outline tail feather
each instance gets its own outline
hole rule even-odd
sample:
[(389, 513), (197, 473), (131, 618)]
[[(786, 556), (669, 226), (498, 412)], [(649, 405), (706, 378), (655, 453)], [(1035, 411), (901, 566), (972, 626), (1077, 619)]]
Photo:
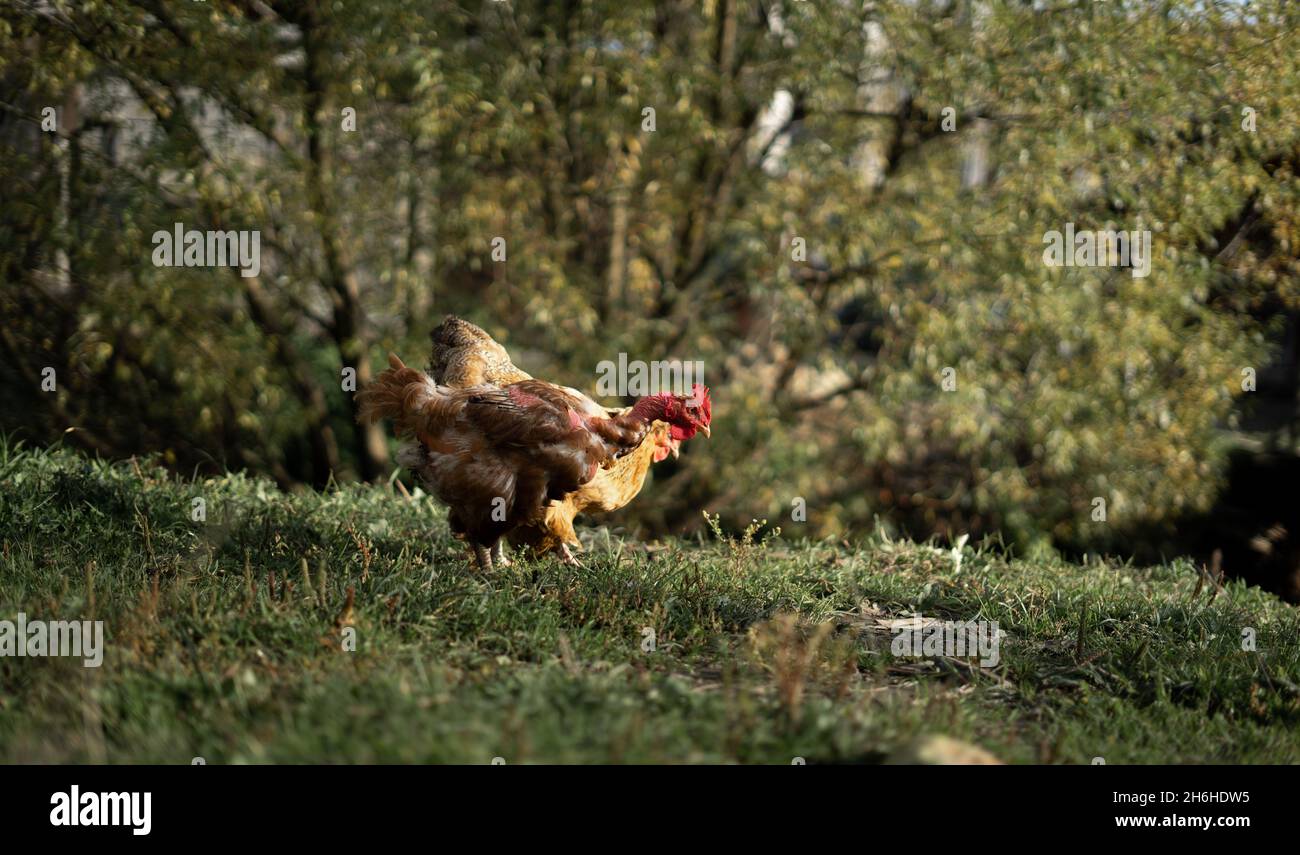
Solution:
[(410, 436), (429, 430), (432, 422), (453, 414), (455, 403), (447, 395), (448, 390), (440, 388), (426, 374), (406, 366), (395, 354), (389, 353), (390, 368), (382, 372), (376, 379), (357, 395), (359, 421), (370, 424), (386, 418), (393, 420), (399, 436)]

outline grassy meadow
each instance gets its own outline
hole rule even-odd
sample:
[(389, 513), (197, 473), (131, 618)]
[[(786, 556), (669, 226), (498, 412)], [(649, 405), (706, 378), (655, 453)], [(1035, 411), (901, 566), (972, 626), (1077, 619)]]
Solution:
[[(944, 548), (877, 537), (855, 542), (804, 542), (768, 526), (746, 535), (644, 544), (598, 528), (580, 567), (522, 561), (485, 577), (469, 568), (436, 503), (398, 488), (350, 485), (293, 495), (242, 475), (183, 481), (144, 461), (105, 464), (65, 450), (35, 451), (7, 444), (0, 452), (0, 618), (103, 619), (107, 639), (101, 668), (68, 658), (0, 658), (0, 762), (227, 763), (593, 763), (881, 763), (902, 757), (921, 740), (941, 734), (975, 745), (1007, 763), (1300, 763), (1300, 616), (1273, 596), (1233, 582), (1221, 588), (1185, 561), (1154, 567), (1016, 560), (993, 548)], [(956, 657), (899, 658), (891, 655), (889, 622), (914, 614), (943, 619), (995, 621), (1005, 634), (996, 666)]]

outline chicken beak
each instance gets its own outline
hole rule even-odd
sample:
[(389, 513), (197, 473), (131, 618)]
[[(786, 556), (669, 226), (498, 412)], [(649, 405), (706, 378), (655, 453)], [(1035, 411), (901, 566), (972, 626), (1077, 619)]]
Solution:
[(711, 431), (709, 425), (700, 425), (700, 431), (704, 434), (706, 438), (711, 438)]

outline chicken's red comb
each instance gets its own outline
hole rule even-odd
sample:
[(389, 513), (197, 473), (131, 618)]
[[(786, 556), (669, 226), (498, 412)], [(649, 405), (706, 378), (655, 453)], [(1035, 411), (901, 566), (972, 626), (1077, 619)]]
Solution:
[(710, 424), (711, 420), (711, 399), (709, 389), (701, 383), (695, 383), (692, 387), (691, 401), (698, 402), (703, 418), (703, 424)]

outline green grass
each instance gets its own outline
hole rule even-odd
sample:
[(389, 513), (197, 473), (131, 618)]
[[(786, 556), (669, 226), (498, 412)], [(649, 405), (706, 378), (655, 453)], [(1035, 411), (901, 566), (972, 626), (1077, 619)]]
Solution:
[[(139, 463), (101, 463), (61, 450), (39, 452), (0, 446), (0, 618), (103, 619), (107, 636), (103, 666), (91, 670), (68, 658), (0, 658), (0, 761), (9, 762), (323, 762), (766, 762), (879, 762), (924, 735), (944, 734), (977, 744), (1007, 762), (1300, 762), (1300, 622), (1294, 609), (1253, 588), (1201, 586), (1194, 566), (1180, 562), (1152, 568), (1011, 560), (994, 550), (964, 549), (959, 570), (947, 549), (873, 538), (853, 545), (797, 542), (791, 536), (646, 545), (604, 537), (576, 569), (550, 562), (520, 563), (487, 576), (470, 571), (436, 504), (378, 487), (347, 486), (321, 494), (283, 495), (268, 483), (234, 475), (191, 482)], [(934, 618), (995, 620), (1006, 634), (998, 666), (984, 670), (959, 661), (894, 659), (877, 621), (917, 611)], [(356, 652), (343, 651), (337, 623), (349, 588), (355, 589)], [(206, 500), (206, 522), (190, 520), (195, 497)], [(1256, 651), (1241, 649), (1245, 626), (1256, 631)]]

